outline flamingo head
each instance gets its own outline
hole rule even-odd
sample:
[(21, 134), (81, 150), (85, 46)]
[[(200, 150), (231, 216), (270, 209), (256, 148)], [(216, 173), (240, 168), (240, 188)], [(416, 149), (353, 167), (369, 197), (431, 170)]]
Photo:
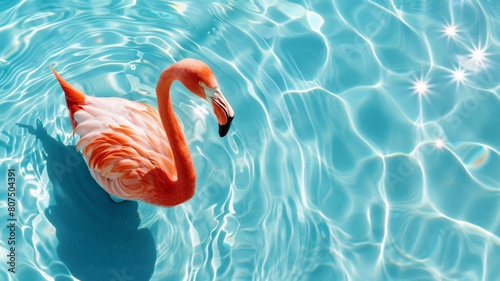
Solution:
[(229, 130), (232, 121), (234, 117), (234, 113), (229, 103), (225, 98), (220, 89), (214, 75), (209, 66), (199, 60), (191, 59), (184, 59), (175, 64), (177, 65), (179, 71), (177, 73), (179, 81), (190, 91), (196, 95), (212, 104), (214, 113), (217, 119), (219, 126), (219, 133), (220, 137), (224, 137)]

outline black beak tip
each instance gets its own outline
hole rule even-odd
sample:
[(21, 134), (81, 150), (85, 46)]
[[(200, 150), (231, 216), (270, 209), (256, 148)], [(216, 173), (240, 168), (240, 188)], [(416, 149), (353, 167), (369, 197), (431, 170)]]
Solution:
[(231, 117), (228, 116), (228, 122), (226, 124), (222, 125), (219, 124), (219, 133), (220, 137), (224, 137), (228, 132), (230, 128), (232, 121), (234, 117), (235, 116)]

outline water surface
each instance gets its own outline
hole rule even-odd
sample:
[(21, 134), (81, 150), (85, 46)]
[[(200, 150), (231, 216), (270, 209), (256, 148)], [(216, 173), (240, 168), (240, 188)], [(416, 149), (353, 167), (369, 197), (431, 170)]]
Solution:
[[(1, 280), (269, 280), (496, 280), (500, 274), (500, 108), (498, 79), (500, 55), (500, 2), (490, 0), (404, 1), (220, 1), (202, 4), (197, 1), (123, 1), (3, 1), (0, 5), (0, 108), (3, 112), (0, 128), (0, 182), (6, 186), (8, 168), (17, 169), (17, 197), (16, 274), (8, 273), (5, 261), (0, 272)], [(161, 208), (138, 202), (112, 203), (89, 175), (82, 158), (74, 149), (75, 143), (62, 92), (48, 66), (52, 66), (70, 83), (89, 95), (120, 97), (144, 102), (156, 107), (155, 86), (162, 69), (186, 57), (201, 59), (211, 66), (224, 93), (237, 115), (227, 138), (219, 139), (216, 121), (209, 106), (176, 84), (172, 91), (174, 107), (185, 132), (197, 172), (197, 192), (189, 202), (174, 208)], [(0, 190), (3, 222), (7, 225), (7, 189)], [(9, 251), (5, 227), (0, 242), (3, 262)]]

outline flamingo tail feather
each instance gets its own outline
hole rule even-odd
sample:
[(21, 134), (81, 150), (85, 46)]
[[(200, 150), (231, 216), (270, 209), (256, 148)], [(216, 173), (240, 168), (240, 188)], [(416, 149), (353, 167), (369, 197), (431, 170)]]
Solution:
[(77, 126), (77, 124), (74, 118), (74, 113), (83, 108), (81, 107), (85, 102), (85, 94), (84, 94), (73, 87), (68, 83), (52, 68), (51, 69), (54, 75), (58, 81), (65, 94), (66, 103), (69, 113), (69, 115), (73, 129)]

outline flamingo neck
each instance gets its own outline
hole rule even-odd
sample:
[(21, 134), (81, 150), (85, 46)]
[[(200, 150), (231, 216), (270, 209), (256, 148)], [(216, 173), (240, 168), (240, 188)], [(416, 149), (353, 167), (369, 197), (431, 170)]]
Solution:
[(191, 198), (194, 194), (196, 177), (194, 167), (189, 149), (180, 125), (176, 117), (170, 98), (170, 88), (172, 83), (178, 78), (173, 68), (167, 68), (161, 75), (157, 85), (156, 91), (158, 103), (158, 108), (163, 127), (164, 127), (174, 158), (177, 175), (177, 180), (173, 182), (173, 186), (164, 189), (168, 194), (158, 196), (167, 201), (165, 205), (177, 205)]

